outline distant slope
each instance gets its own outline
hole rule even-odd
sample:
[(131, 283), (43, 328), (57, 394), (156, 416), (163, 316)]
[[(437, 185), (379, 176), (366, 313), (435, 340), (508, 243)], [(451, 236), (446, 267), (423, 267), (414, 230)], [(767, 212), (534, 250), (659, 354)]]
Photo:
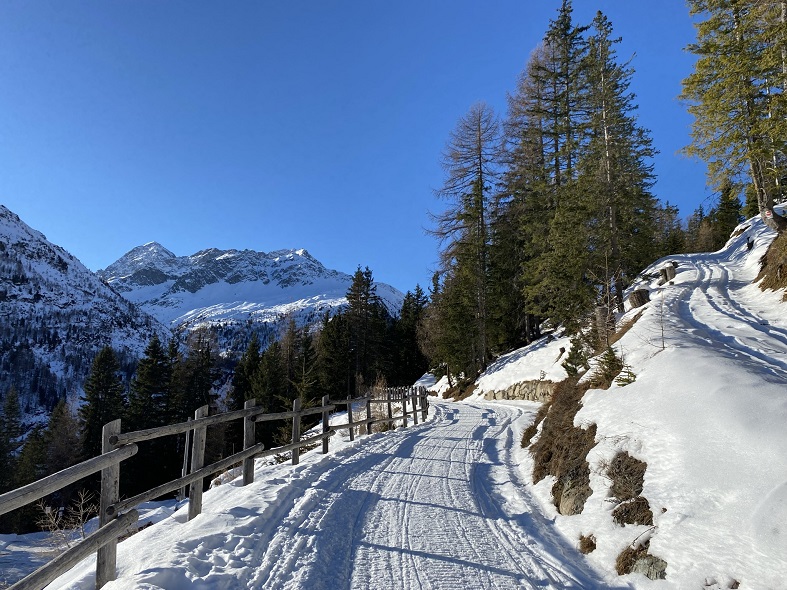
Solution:
[[(233, 345), (233, 329), (243, 331), (251, 325), (264, 325), (275, 330), (278, 325), (292, 317), (300, 325), (317, 322), (326, 311), (338, 309), (346, 305), (345, 295), (352, 281), (351, 275), (326, 268), (305, 250), (279, 250), (268, 253), (245, 250), (206, 249), (189, 256), (178, 257), (155, 241), (135, 248), (98, 274), (122, 295), (174, 329), (187, 331), (206, 325), (227, 333), (222, 348), (238, 348), (238, 344)], [(403, 298), (402, 292), (386, 284), (376, 283), (377, 293), (392, 315), (398, 314)]]
[(35, 412), (37, 408), (51, 407), (57, 399), (80, 391), (95, 354), (102, 346), (110, 345), (117, 350), (126, 366), (133, 365), (154, 332), (163, 338), (170, 338), (169, 330), (114, 291), (64, 249), (49, 242), (43, 234), (31, 228), (5, 207), (0, 205), (0, 330), (2, 345), (0, 349), (0, 396), (4, 396), (12, 384), (17, 387), (25, 411)]

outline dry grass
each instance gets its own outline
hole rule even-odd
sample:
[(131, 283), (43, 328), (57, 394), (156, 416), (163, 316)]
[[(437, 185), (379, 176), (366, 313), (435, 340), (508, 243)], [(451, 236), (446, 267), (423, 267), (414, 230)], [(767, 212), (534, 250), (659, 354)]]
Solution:
[(537, 413), (534, 422), (523, 431), (521, 442), (521, 447), (526, 448), (530, 443), (533, 437), (536, 434), (539, 424), (543, 421), (547, 414), (551, 405), (551, 399), (548, 401), (543, 403)]
[(653, 514), (646, 498), (639, 496), (631, 500), (625, 502), (616, 507), (612, 514), (613, 521), (620, 526), (627, 524), (636, 525), (653, 525)]
[(594, 535), (591, 534), (586, 536), (582, 534), (579, 539), (579, 551), (583, 554), (588, 554), (594, 551), (597, 548), (596, 539)]
[[(755, 281), (759, 283), (760, 288), (763, 290), (769, 289), (778, 290), (787, 288), (787, 232), (784, 232), (777, 236), (766, 252), (760, 260), (761, 270)], [(787, 291), (782, 298), (787, 302)]]
[(606, 475), (611, 481), (611, 492), (613, 496), (621, 502), (635, 498), (641, 494), (644, 486), (644, 475), (648, 464), (631, 456), (626, 452), (619, 452), (610, 462), (606, 469)]
[(628, 547), (619, 554), (616, 560), (616, 570), (619, 575), (624, 575), (630, 573), (636, 561), (647, 556), (649, 544), (647, 542), (636, 548)]
[(535, 484), (548, 475), (554, 476), (556, 481), (552, 488), (553, 500), (556, 506), (560, 506), (562, 495), (565, 491), (571, 489), (575, 496), (577, 490), (587, 488), (587, 496), (590, 496), (589, 479), (590, 471), (586, 456), (595, 443), (596, 425), (592, 424), (587, 430), (573, 425), (574, 418), (581, 405), (581, 399), (587, 389), (586, 385), (577, 385), (577, 378), (570, 378), (557, 385), (551, 404), (544, 419), (541, 434), (537, 441), (531, 445), (530, 452), (534, 459), (533, 479)]

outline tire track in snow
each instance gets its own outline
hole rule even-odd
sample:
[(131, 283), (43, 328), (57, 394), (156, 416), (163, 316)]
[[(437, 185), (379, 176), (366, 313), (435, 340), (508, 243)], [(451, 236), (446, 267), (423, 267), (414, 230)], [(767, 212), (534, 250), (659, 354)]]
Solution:
[(437, 415), (432, 422), (369, 440), (354, 449), (354, 454), (329, 468), (297, 497), (259, 556), (260, 567), (248, 583), (247, 588), (371, 589), (420, 588), (427, 590), (466, 588), (607, 588), (575, 550), (545, 531), (550, 527), (536, 509), (524, 515), (514, 513), (498, 490), (504, 484), (508, 493), (518, 493), (511, 483), (513, 476), (511, 422), (522, 415), (522, 409), (504, 406), (451, 405), (436, 403)]
[(734, 289), (730, 288), (729, 271), (724, 263), (714, 262), (723, 272), (715, 274), (711, 265), (699, 256), (695, 261), (688, 261), (696, 272), (696, 284), (685, 286), (676, 297), (677, 302), (672, 304), (679, 318), (693, 329), (696, 335), (726, 350), (732, 358), (743, 356), (765, 367), (771, 373), (783, 379), (787, 377), (787, 330), (770, 325), (736, 299)]

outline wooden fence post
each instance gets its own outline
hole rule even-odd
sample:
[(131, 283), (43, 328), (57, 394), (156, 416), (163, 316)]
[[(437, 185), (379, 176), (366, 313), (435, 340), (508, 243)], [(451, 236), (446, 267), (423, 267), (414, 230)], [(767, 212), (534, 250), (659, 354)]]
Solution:
[(366, 433), (367, 435), (371, 434), (371, 422), (372, 418), (371, 401), (371, 391), (367, 394), (366, 405), (366, 421), (367, 419), (366, 428)]
[[(296, 413), (292, 419), (292, 442), (293, 444), (300, 441), (300, 414)], [(296, 447), (292, 451), (292, 465), (297, 465), (299, 462), (299, 454), (300, 449)], [(299, 397), (293, 400), (293, 412), (300, 412), (301, 408), (301, 401)]]
[[(348, 424), (351, 424), (353, 421), (353, 415), (352, 402), (348, 400), (347, 406)], [(349, 431), (349, 440), (352, 441), (354, 440), (354, 428), (350, 426)]]
[(408, 394), (411, 398), (412, 407), (413, 413), (413, 419), (414, 425), (418, 425), (418, 417), (416, 401), (417, 401), (417, 394), (415, 388), (408, 389)]
[[(189, 458), (191, 443), (191, 432), (193, 431), (189, 430), (184, 433), (185, 435), (182, 470), (181, 476), (184, 477), (189, 474)], [(178, 495), (180, 501), (186, 498), (186, 487), (185, 486), (179, 490)], [(186, 421), (191, 421), (192, 417), (188, 417)]]
[(422, 421), (426, 422), (428, 415), (428, 395), (425, 387), (421, 386), (419, 389), (421, 401), (422, 417)]
[[(322, 397), (322, 405), (324, 409), (322, 413), (322, 430), (323, 434), (327, 434), (330, 430), (329, 411), (326, 409), (329, 404), (329, 396), (326, 395)], [(327, 454), (329, 450), (329, 437), (325, 436), (322, 441), (322, 453)]]
[(408, 425), (407, 397), (404, 388), (400, 388), (400, 393), (402, 401), (403, 407), (403, 427), (407, 427)]
[(386, 391), (388, 420), (389, 418), (388, 427), (390, 430), (395, 428), (394, 424), (392, 420), (393, 416), (392, 403), (392, 391), (389, 387)]
[[(193, 430), (192, 445), (192, 451), (191, 472), (193, 473), (200, 469), (204, 466), (204, 460), (206, 436), (207, 426), (198, 426)], [(201, 513), (202, 505), (203, 481), (201, 478), (190, 484), (189, 491), (189, 503), (188, 520), (191, 520)], [(205, 405), (195, 411), (195, 420), (208, 416), (208, 405)]]
[[(118, 463), (101, 470), (101, 479), (99, 523), (99, 527), (103, 527), (116, 518), (117, 513), (108, 514), (111, 506), (119, 501), (119, 487), (120, 467)], [(117, 539), (114, 539), (98, 550), (96, 565), (96, 588), (100, 588), (109, 582), (115, 580), (116, 574)], [(121, 420), (117, 419), (104, 425), (102, 431), (102, 454), (108, 453), (113, 450), (114, 445), (110, 444), (110, 437), (119, 434), (121, 429)]]
[[(255, 429), (256, 423), (251, 415), (244, 417), (243, 428), (244, 444), (243, 449), (245, 450), (255, 445), (256, 439), (256, 434)], [(243, 460), (243, 486), (247, 485), (254, 482), (254, 456)], [(252, 399), (246, 401), (244, 405), (244, 409), (253, 408), (256, 404), (256, 400)]]

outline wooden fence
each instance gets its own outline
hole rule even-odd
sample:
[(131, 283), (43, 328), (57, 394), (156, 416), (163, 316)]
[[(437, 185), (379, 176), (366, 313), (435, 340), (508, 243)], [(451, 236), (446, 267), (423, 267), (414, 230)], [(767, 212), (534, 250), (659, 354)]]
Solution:
[[(201, 513), (204, 479), (242, 462), (243, 486), (253, 482), (253, 462), (255, 458), (291, 452), (292, 465), (299, 464), (300, 448), (321, 442), (323, 454), (329, 451), (329, 439), (337, 430), (349, 429), (349, 439), (353, 441), (356, 427), (368, 433), (375, 423), (395, 424), (399, 420), (406, 428), (410, 416), (416, 425), (427, 418), (428, 400), (425, 387), (388, 389), (359, 398), (334, 400), (324, 395), (321, 406), (301, 409), (300, 399), (294, 399), (292, 412), (266, 413), (251, 400), (246, 402), (244, 409), (208, 416), (208, 405), (197, 409), (193, 420), (176, 424), (132, 432), (122, 433), (120, 418), (103, 426), (102, 454), (30, 484), (0, 495), (0, 515), (36, 501), (90, 475), (101, 472), (99, 528), (86, 538), (31, 574), (11, 586), (9, 590), (30, 590), (43, 588), (92, 553), (97, 553), (96, 588), (100, 588), (116, 577), (116, 559), (118, 538), (136, 528), (139, 513), (133, 508), (142, 503), (188, 487), (188, 520), (192, 519)], [(127, 499), (119, 497), (120, 463), (137, 453), (139, 443), (162, 437), (186, 434), (183, 475), (179, 478)], [(205, 466), (204, 461), (207, 426), (243, 419), (244, 450)], [(254, 442), (256, 422), (292, 419), (292, 443), (266, 450), (263, 444)], [(322, 416), (322, 433), (301, 439), (301, 417), (317, 414)], [(331, 426), (329, 422), (330, 412), (340, 405), (347, 406), (348, 423)], [(383, 418), (372, 418), (373, 404), (386, 404)], [(364, 405), (364, 419), (355, 419), (353, 406)], [(402, 415), (394, 414), (393, 404), (402, 404)]]

